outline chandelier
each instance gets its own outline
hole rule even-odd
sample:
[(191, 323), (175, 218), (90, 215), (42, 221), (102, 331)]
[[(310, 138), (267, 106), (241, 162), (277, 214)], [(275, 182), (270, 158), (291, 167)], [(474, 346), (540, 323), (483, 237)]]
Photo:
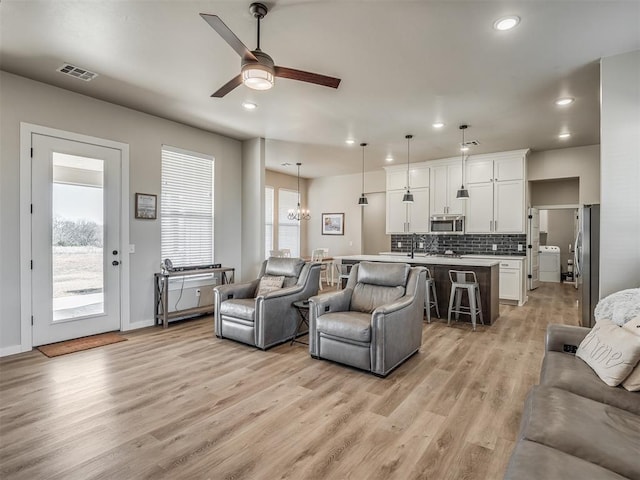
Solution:
[(297, 192), (298, 196), (297, 209), (289, 209), (287, 217), (290, 220), (298, 220), (296, 221), (304, 220), (308, 220), (311, 218), (309, 210), (302, 210), (300, 203), (300, 169), (301, 163), (297, 161)]

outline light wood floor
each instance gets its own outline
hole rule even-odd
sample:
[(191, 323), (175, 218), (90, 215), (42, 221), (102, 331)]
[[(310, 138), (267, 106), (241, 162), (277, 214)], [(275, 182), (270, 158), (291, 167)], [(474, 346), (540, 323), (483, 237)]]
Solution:
[(314, 479), (501, 479), (517, 433), (525, 394), (538, 380), (545, 330), (549, 323), (578, 324), (576, 292), (570, 285), (543, 284), (524, 307), (501, 306), (498, 322), (473, 333), (469, 324), (424, 323), (422, 350), (385, 379), (333, 363), (311, 359), (304, 345), (282, 345), (265, 352), (213, 336), (211, 317), (172, 324), (169, 329), (151, 328), (127, 334), (129, 341), (51, 359), (36, 351), (0, 360), (0, 478), (7, 479)]

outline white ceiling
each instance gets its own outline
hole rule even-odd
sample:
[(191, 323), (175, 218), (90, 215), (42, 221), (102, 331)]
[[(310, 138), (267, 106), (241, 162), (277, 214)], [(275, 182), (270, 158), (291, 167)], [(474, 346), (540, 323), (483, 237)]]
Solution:
[[(599, 143), (599, 58), (640, 49), (640, 1), (529, 0), (525, 1), (329, 1), (279, 0), (264, 2), (271, 9), (262, 23), (261, 47), (280, 65), (342, 78), (338, 90), (279, 78), (272, 90), (260, 92), (240, 86), (221, 100), (209, 96), (240, 71), (240, 58), (198, 14), (217, 14), (251, 50), (256, 47), (255, 21), (248, 11), (249, 1), (123, 1), (3, 0), (0, 4), (0, 69), (238, 139), (267, 138), (267, 167), (295, 175), (295, 165), (283, 168), (280, 163), (301, 161), (303, 178), (360, 172), (362, 157), (358, 142), (369, 142), (366, 155), (367, 170), (381, 169), (388, 154), (394, 155), (394, 163), (407, 162), (406, 133), (415, 135), (411, 145), (411, 162), (459, 155), (459, 123), (468, 123), (467, 138), (481, 142), (470, 154), (525, 148), (543, 150)], [(56, 71), (65, 61), (100, 74), (91, 83), (71, 78)], [(502, 15), (520, 15), (521, 24), (509, 32), (494, 31), (493, 22)], [(575, 104), (561, 109), (553, 104), (559, 96), (575, 97)], [(260, 105), (250, 113), (240, 106), (246, 99)], [(447, 125), (437, 132), (430, 125), (438, 119)], [(559, 140), (557, 134), (566, 130), (573, 134), (568, 140)], [(356, 140), (354, 147), (344, 144), (348, 136)]]

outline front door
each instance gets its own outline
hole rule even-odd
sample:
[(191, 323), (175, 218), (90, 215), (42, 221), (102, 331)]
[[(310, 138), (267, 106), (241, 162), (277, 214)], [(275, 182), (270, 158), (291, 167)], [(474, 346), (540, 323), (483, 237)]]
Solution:
[(52, 136), (32, 133), (32, 246), (32, 280), (33, 346), (41, 345), (120, 329), (120, 251), (119, 239), (121, 150)]

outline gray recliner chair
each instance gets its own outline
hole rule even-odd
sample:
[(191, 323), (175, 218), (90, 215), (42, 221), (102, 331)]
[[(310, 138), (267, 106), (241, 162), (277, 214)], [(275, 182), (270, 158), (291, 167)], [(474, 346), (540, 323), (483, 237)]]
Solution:
[(421, 344), (424, 306), (426, 272), (424, 267), (411, 267), (407, 264), (393, 263), (362, 262), (352, 267), (346, 287), (342, 290), (315, 296), (310, 299), (309, 330), (309, 349), (312, 357), (331, 360), (366, 370), (383, 377), (420, 349)]
[[(264, 349), (292, 339), (296, 332), (299, 318), (297, 310), (292, 306), (293, 302), (306, 299), (318, 293), (320, 264), (306, 262), (299, 258), (283, 258), (271, 257), (263, 262), (258, 279), (247, 283), (220, 285), (214, 288), (214, 303), (215, 335), (220, 338), (228, 338)], [(264, 276), (284, 276), (283, 287), (258, 296), (259, 280)], [(306, 330), (297, 333), (303, 334)]]

